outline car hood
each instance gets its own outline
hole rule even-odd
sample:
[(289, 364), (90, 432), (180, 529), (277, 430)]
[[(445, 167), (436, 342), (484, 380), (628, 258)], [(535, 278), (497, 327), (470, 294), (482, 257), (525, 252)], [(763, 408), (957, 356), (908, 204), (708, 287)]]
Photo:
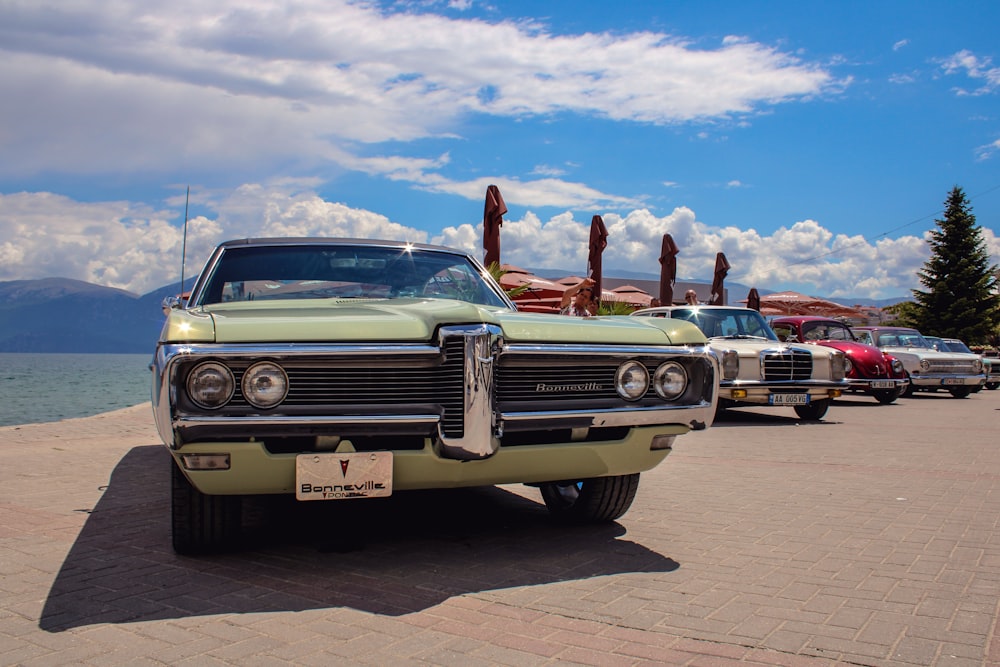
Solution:
[(579, 344), (597, 343), (643, 345), (704, 344), (706, 338), (691, 323), (616, 316), (584, 318), (548, 314), (520, 313), (501, 308), (481, 306), (457, 300), (416, 299), (340, 299), (227, 303), (170, 312), (161, 335), (161, 342), (271, 343), (282, 342), (406, 342), (434, 343), (439, 326), (478, 323), (494, 324), (501, 327), (506, 342), (537, 342)]
[(971, 355), (964, 353), (950, 353), (919, 347), (893, 346), (886, 346), (879, 349), (884, 352), (898, 358), (906, 357), (911, 358), (934, 360), (959, 361), (966, 361)]
[(819, 346), (800, 343), (789, 343), (758, 338), (714, 337), (709, 339), (709, 343), (712, 349), (719, 350), (734, 350), (741, 356), (757, 356), (761, 351), (788, 350), (795, 349), (805, 351), (818, 358), (830, 357), (834, 352), (830, 349), (826, 349)]
[(866, 344), (852, 341), (828, 340), (815, 341), (815, 344), (840, 350), (855, 359), (858, 359), (882, 362), (884, 359), (884, 354), (880, 349)]

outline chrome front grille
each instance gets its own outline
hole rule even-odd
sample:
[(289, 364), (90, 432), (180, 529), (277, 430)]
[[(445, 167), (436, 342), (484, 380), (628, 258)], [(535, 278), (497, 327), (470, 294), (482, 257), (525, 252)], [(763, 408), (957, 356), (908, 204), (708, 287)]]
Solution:
[[(417, 358), (404, 358), (380, 356), (324, 357), (303, 357), (280, 361), (289, 378), (289, 392), (280, 409), (284, 412), (302, 415), (327, 414), (394, 414), (407, 408), (413, 409), (418, 407), (440, 413), (442, 420), (442, 431), (447, 435), (461, 435), (463, 426), (463, 340), (450, 338), (442, 347), (443, 353)], [(245, 400), (240, 389), (241, 379), (250, 362), (230, 362), (238, 387), (227, 409), (236, 411), (259, 412)]]
[(939, 360), (935, 359), (929, 361), (929, 373), (938, 374), (960, 374), (967, 375), (976, 374), (980, 372), (975, 369), (973, 361), (957, 360)]
[(540, 402), (561, 403), (592, 399), (619, 400), (614, 384), (615, 374), (619, 364), (611, 359), (603, 363), (589, 360), (581, 364), (579, 360), (567, 360), (560, 363), (553, 362), (526, 364), (502, 363), (497, 376), (497, 398), (500, 405), (523, 402)]
[(766, 351), (762, 353), (763, 380), (770, 381), (809, 380), (812, 376), (812, 354), (806, 350), (791, 348), (783, 350)]

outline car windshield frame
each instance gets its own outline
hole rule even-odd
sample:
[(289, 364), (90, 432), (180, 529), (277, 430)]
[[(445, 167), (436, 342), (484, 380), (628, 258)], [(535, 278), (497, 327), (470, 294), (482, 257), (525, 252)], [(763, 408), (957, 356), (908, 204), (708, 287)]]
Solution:
[(872, 332), (876, 347), (906, 347), (935, 350), (934, 346), (917, 331), (905, 330), (886, 330)]
[(757, 310), (740, 308), (703, 308), (695, 306), (688, 308), (671, 308), (669, 317), (694, 323), (707, 338), (756, 338), (776, 342), (780, 342), (778, 337), (768, 325), (764, 317)]
[(484, 306), (517, 310), (502, 289), (484, 268), (462, 253), (426, 246), (331, 241), (321, 242), (234, 243), (220, 245), (193, 288), (188, 308), (251, 301), (278, 301), (309, 299), (377, 299), (381, 300), (415, 298), (453, 299)]
[(947, 351), (955, 353), (976, 354), (961, 340), (943, 339), (943, 344)]
[[(848, 326), (840, 322), (823, 320), (821, 321), (805, 321), (801, 323), (802, 340), (807, 341), (816, 341), (820, 340), (827, 341), (858, 342), (858, 340)], [(834, 330), (844, 332), (845, 337), (833, 337), (828, 334)]]

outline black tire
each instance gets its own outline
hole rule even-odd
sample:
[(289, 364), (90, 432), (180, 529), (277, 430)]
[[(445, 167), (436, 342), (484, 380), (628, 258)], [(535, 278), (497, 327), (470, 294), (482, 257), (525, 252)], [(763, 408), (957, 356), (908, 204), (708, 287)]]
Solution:
[(948, 389), (949, 393), (955, 398), (963, 399), (969, 396), (972, 392), (972, 387), (968, 386), (960, 386), (954, 387)]
[(988, 390), (995, 390), (999, 388), (1000, 388), (1000, 382), (987, 382), (984, 387)]
[(902, 391), (900, 395), (907, 398), (914, 396), (915, 388), (912, 379), (906, 386), (904, 390)]
[(800, 420), (817, 421), (821, 420), (828, 410), (831, 402), (830, 399), (816, 400), (807, 405), (799, 405), (793, 407)]
[(900, 393), (899, 389), (891, 389), (889, 390), (873, 390), (872, 394), (877, 401), (881, 404), (891, 404), (897, 399)]
[(544, 483), (539, 486), (544, 501), (551, 515), (561, 522), (578, 524), (610, 522), (622, 516), (632, 504), (638, 487), (640, 474), (635, 474), (594, 478), (577, 481), (568, 481)]
[(241, 535), (241, 497), (206, 495), (197, 490), (184, 475), (175, 462), (171, 461), (172, 499), (172, 540), (174, 552), (183, 555), (196, 555), (221, 551), (235, 547)]

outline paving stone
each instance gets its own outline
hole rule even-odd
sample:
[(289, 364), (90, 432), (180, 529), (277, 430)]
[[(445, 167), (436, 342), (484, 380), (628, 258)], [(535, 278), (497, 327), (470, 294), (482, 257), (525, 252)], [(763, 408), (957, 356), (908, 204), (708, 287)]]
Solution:
[(860, 396), (837, 401), (822, 424), (804, 424), (789, 409), (733, 410), (709, 430), (682, 437), (665, 463), (644, 475), (635, 505), (615, 526), (571, 530), (549, 523), (536, 490), (515, 485), (456, 493), (421, 494), (389, 513), (364, 515), (380, 530), (353, 551), (335, 552), (258, 517), (254, 542), (242, 551), (201, 559), (175, 557), (169, 546), (167, 455), (154, 431), (148, 405), (66, 422), (0, 428), (0, 665), (302, 665), (355, 664), (558, 665), (779, 665), (815, 667), (838, 664), (1000, 667), (1000, 447), (992, 447), (1000, 392), (984, 391), (962, 400), (925, 394), (884, 407)]

